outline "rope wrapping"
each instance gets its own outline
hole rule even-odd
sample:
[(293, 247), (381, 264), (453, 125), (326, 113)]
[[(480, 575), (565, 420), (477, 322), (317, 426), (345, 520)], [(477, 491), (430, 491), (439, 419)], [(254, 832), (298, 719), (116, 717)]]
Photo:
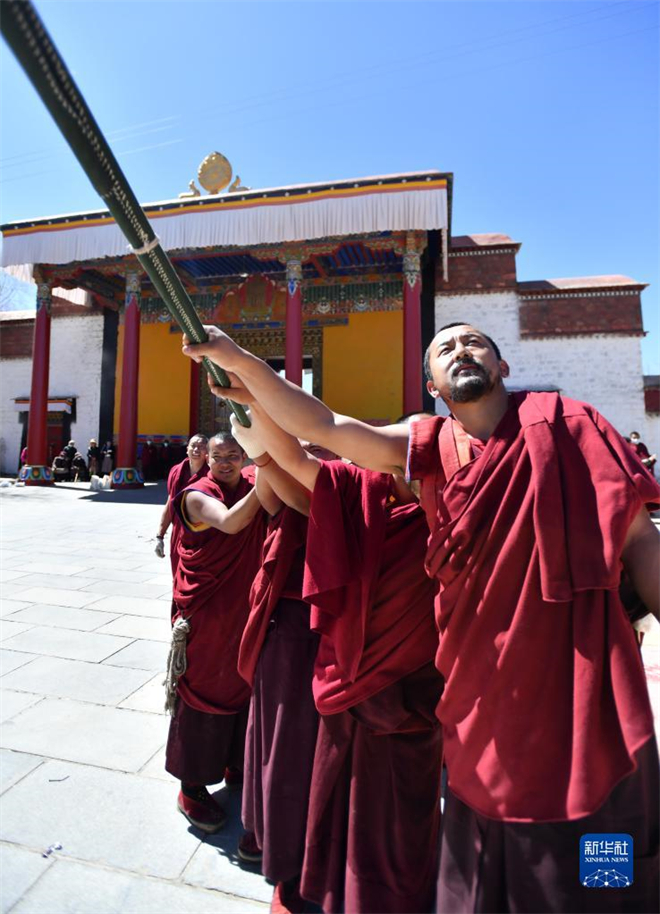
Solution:
[(172, 638), (166, 668), (166, 677), (163, 683), (166, 693), (164, 710), (172, 716), (174, 716), (176, 708), (178, 679), (186, 673), (187, 665), (186, 649), (187, 637), (190, 632), (190, 624), (185, 618), (179, 617), (172, 627)]
[[(3, 5), (0, 28), (5, 39), (68, 143), (94, 188), (104, 201), (160, 297), (176, 321), (193, 343), (206, 343), (207, 335), (191, 300), (130, 186), (95, 119), (33, 6), (29, 0), (7, 0)], [(228, 387), (231, 383), (223, 370), (204, 357), (204, 367), (218, 385)], [(228, 404), (241, 424), (248, 427), (249, 421), (242, 406), (229, 400)]]

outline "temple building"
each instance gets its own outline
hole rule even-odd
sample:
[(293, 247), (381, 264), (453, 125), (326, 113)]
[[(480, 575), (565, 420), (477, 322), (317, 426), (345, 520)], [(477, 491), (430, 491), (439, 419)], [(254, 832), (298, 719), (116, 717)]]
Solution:
[[(144, 207), (203, 322), (216, 324), (287, 377), (322, 398), (333, 409), (379, 425), (430, 405), (422, 374), (423, 351), (439, 326), (457, 319), (474, 322), (497, 340), (512, 370), (508, 387), (554, 390), (594, 403), (625, 435), (634, 427), (647, 434), (640, 342), (643, 332), (640, 297), (645, 285), (620, 275), (519, 282), (515, 262), (521, 244), (502, 234), (451, 235), (453, 174), (433, 171), (258, 190), (228, 184), (201, 194), (194, 185), (190, 195)], [(90, 438), (114, 441), (119, 452), (113, 485), (140, 485), (139, 454), (145, 440), (179, 442), (195, 431), (210, 433), (228, 425), (227, 408), (211, 396), (200, 368), (180, 354), (181, 331), (106, 210), (2, 225), (4, 266), (37, 284), (37, 312), (2, 312), (0, 350), (2, 376), (0, 466), (4, 473), (16, 473), (22, 446), (28, 444), (27, 482), (49, 484), (51, 458), (72, 436), (83, 453)]]

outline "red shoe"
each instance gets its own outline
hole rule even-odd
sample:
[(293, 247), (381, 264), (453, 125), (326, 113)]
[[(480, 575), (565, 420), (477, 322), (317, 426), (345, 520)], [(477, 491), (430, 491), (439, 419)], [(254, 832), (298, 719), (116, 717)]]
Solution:
[(235, 767), (226, 767), (224, 774), (224, 782), (226, 787), (231, 790), (240, 789), (243, 785), (243, 772), (239, 769)]
[(225, 824), (227, 817), (226, 811), (216, 803), (205, 788), (201, 787), (197, 796), (193, 799), (180, 791), (177, 800), (177, 806), (179, 810), (193, 826), (209, 834), (217, 832)]
[(304, 900), (300, 895), (298, 889), (298, 880), (293, 888), (286, 883), (278, 882), (275, 887), (271, 903), (270, 910), (271, 914), (303, 914), (306, 906)]
[(258, 846), (254, 832), (249, 831), (244, 833), (239, 842), (237, 851), (239, 859), (247, 863), (259, 863), (262, 859), (262, 850)]

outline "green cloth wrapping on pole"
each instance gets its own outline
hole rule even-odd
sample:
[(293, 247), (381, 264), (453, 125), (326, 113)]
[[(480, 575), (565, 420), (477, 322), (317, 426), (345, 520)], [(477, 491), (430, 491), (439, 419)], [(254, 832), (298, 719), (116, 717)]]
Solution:
[[(5, 39), (49, 111), (95, 189), (102, 198), (164, 303), (181, 328), (195, 344), (205, 342), (207, 337), (193, 304), (87, 105), (30, 0), (9, 0), (2, 3), (0, 28)], [(216, 383), (224, 387), (230, 386), (229, 379), (223, 370), (204, 357), (204, 366)], [(249, 427), (249, 421), (241, 404), (228, 401), (241, 424)]]

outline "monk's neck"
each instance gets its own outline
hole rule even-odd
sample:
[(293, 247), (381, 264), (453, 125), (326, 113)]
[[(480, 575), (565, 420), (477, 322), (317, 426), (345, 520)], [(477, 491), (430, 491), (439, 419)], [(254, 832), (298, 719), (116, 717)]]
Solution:
[(506, 412), (508, 407), (508, 394), (503, 385), (499, 385), (493, 391), (476, 401), (468, 403), (456, 403), (450, 400), (447, 404), (455, 418), (470, 436), (482, 440), (487, 440), (492, 434)]
[(191, 475), (194, 475), (200, 471), (204, 465), (205, 461), (203, 459), (199, 460), (194, 460), (189, 457), (189, 463)]

